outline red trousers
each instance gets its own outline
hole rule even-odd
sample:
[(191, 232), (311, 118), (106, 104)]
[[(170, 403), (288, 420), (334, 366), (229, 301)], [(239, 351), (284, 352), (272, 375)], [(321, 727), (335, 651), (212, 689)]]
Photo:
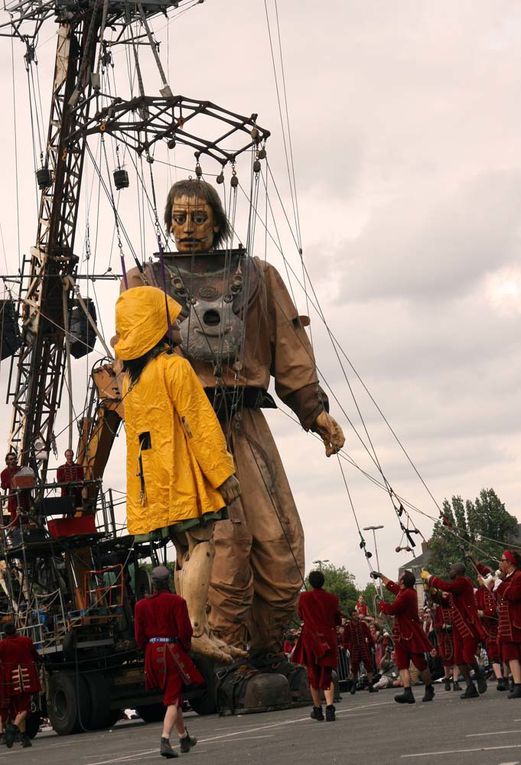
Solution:
[(326, 690), (330, 688), (332, 680), (332, 667), (322, 667), (316, 664), (306, 665), (309, 684), (312, 688), (317, 689)]
[(478, 642), (476, 638), (472, 637), (462, 637), (455, 628), (453, 631), (454, 663), (459, 666), (464, 665), (472, 666), (476, 664), (476, 657), (478, 646)]
[(425, 670), (427, 667), (427, 663), (423, 653), (415, 653), (411, 652), (407, 644), (401, 642), (397, 642), (394, 647), (397, 670), (408, 670), (410, 666), (411, 661), (420, 672)]
[(25, 711), (29, 712), (31, 704), (31, 693), (21, 693), (12, 696), (6, 700), (7, 704), (0, 709), (0, 715), (4, 728), (7, 721), (9, 720), (13, 722), (18, 714)]
[(502, 640), (500, 644), (501, 652), (501, 657), (502, 661), (507, 662), (513, 660), (517, 660), (521, 661), (521, 643), (511, 642), (506, 642)]

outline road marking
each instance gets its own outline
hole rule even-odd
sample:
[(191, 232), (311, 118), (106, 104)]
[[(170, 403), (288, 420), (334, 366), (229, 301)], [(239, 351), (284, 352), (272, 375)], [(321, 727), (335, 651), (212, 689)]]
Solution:
[(466, 734), (466, 737), (476, 737), (485, 736), (498, 735), (516, 733), (518, 734), (521, 733), (521, 730), (517, 729), (516, 730), (498, 731), (487, 732), (483, 732), (471, 734)]
[(407, 758), (431, 756), (440, 756), (450, 754), (457, 754), (477, 752), (521, 748), (521, 744), (516, 744), (512, 745), (507, 745), (462, 749), (458, 749), (438, 751), (424, 752), (412, 754), (407, 754), (401, 755), (401, 758)]
[[(217, 741), (221, 739), (240, 736), (241, 737), (250, 733), (254, 733), (282, 727), (311, 720), (308, 714), (306, 717), (274, 723), (270, 723), (253, 728), (226, 733), (198, 740), (202, 743)], [(110, 759), (91, 761), (86, 765), (111, 765), (114, 763), (127, 762), (157, 753), (157, 746), (152, 750), (147, 750)], [(347, 713), (375, 707), (388, 706), (395, 706), (390, 702), (381, 702), (368, 704), (347, 709), (337, 710), (337, 716)]]

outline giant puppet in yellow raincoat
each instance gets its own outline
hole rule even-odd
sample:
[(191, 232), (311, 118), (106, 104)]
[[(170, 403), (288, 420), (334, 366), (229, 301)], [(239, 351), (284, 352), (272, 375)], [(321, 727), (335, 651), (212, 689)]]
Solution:
[(300, 316), (277, 270), (269, 263), (245, 252), (224, 247), (231, 230), (217, 190), (201, 179), (188, 179), (175, 182), (167, 196), (164, 223), (174, 238), (177, 250), (129, 271), (122, 290), (149, 283), (162, 288), (183, 305), (180, 317), (180, 350), (190, 362), (218, 414), (236, 464), (242, 495), (229, 506), (229, 518), (215, 525), (215, 557), (209, 594), (211, 630), (230, 646), (250, 647), (253, 654), (264, 655), (273, 667), (272, 654), (281, 651), (284, 631), (293, 616), (304, 573), (304, 537), (301, 522), (278, 451), (262, 409), (276, 406), (267, 389), (273, 377), (276, 394), (294, 411), (304, 428), (321, 434), (328, 456), (337, 453), (345, 443), (342, 429), (328, 412), (327, 398), (320, 388), (312, 349), (305, 327), (309, 320)]
[(206, 620), (206, 603), (213, 556), (213, 522), (225, 516), (225, 506), (239, 495), (233, 459), (228, 451), (222, 429), (197, 377), (188, 361), (172, 352), (166, 338), (180, 311), (179, 304), (156, 287), (143, 286), (131, 289), (121, 295), (116, 304), (116, 340), (114, 348), (126, 371), (123, 387), (127, 449), (127, 523), (130, 534), (139, 535), (166, 529), (177, 547), (177, 587), (187, 602), (194, 632), (193, 649), (226, 660), (237, 653), (209, 637)]

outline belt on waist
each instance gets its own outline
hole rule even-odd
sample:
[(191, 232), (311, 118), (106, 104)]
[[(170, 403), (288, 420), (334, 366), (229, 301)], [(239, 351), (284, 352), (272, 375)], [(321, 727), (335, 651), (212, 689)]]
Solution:
[(153, 637), (148, 639), (149, 644), (150, 643), (158, 644), (167, 643), (178, 643), (179, 639), (176, 637)]
[(223, 387), (206, 387), (204, 390), (211, 403), (218, 418), (222, 419), (231, 416), (237, 411), (244, 409), (277, 408), (275, 401), (269, 393), (262, 388), (251, 386), (238, 386), (233, 388)]

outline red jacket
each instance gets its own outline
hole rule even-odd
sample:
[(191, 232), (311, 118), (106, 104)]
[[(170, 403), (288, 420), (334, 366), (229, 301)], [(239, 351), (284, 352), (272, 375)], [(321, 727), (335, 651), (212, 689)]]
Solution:
[[(57, 483), (64, 484), (80, 482), (84, 480), (84, 469), (82, 465), (74, 463), (70, 465), (65, 463), (57, 468)], [(80, 506), (82, 503), (82, 487), (80, 486), (71, 487), (67, 486), (61, 486), (61, 496), (67, 496), (71, 495), (75, 497), (76, 501), (76, 506)]]
[(475, 592), (476, 605), (478, 610), (483, 612), (483, 616), (480, 616), (482, 625), (486, 633), (487, 639), (491, 640), (495, 640), (497, 636), (498, 626), (498, 615), (496, 598), (494, 593), (489, 591), (487, 587), (480, 584)]
[[(17, 509), (19, 498), (21, 501), (23, 497), (22, 493), (18, 495), (10, 493), (12, 488), (11, 483), (12, 479), (20, 469), (20, 465), (15, 467), (6, 467), (0, 474), (1, 488), (8, 493), (7, 509), (11, 517), (11, 521), (14, 521), (17, 515)], [(20, 502), (21, 506), (22, 502)]]
[(472, 581), (467, 576), (459, 576), (454, 579), (449, 581), (443, 580), (435, 576), (431, 576), (428, 582), (429, 589), (434, 587), (445, 592), (451, 593), (453, 605), (451, 615), (453, 629), (463, 638), (472, 637), (477, 640), (481, 640), (485, 639), (486, 635), (477, 613), (476, 601), (474, 594), (474, 587)]
[(418, 602), (416, 590), (411, 588), (401, 589), (397, 583), (390, 581), (385, 585), (389, 591), (396, 595), (395, 599), (392, 603), (380, 602), (379, 607), (381, 612), (395, 617), (394, 626), (394, 632), (395, 640), (406, 644), (407, 650), (412, 653), (422, 653), (430, 651), (432, 647), (422, 627), (418, 612)]
[(23, 693), (35, 693), (41, 690), (38, 673), (37, 664), (40, 658), (31, 639), (20, 635), (8, 635), (0, 641), (0, 695), (4, 700)]
[(337, 643), (336, 626), (341, 624), (341, 615), (339, 609), (339, 601), (336, 595), (320, 589), (314, 589), (300, 594), (297, 607), (298, 614), (303, 621), (303, 626), (291, 658), (294, 663), (308, 665), (317, 664), (324, 667), (337, 667)]
[(167, 591), (163, 591), (137, 601), (135, 608), (135, 636), (138, 646), (143, 649), (147, 644), (149, 639), (153, 637), (159, 637), (178, 638), (180, 645), (188, 652), (191, 646), (192, 628), (189, 617), (186, 602), (183, 598)]
[(501, 582), (495, 592), (498, 604), (499, 619), (498, 636), (499, 640), (503, 642), (521, 642), (521, 570), (515, 569), (513, 573)]

